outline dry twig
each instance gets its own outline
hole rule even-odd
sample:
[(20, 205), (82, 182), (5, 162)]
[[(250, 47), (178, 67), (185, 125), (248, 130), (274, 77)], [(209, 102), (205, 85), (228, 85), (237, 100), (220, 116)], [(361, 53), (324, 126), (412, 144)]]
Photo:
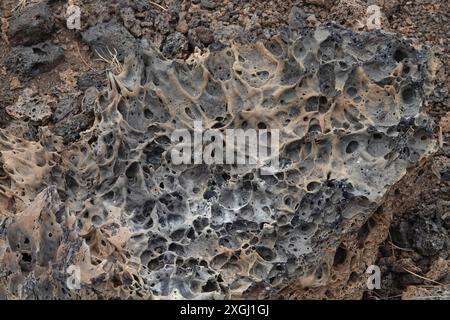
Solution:
[(78, 43), (76, 43), (76, 46), (79, 57), (82, 62), (90, 69), (94, 71), (97, 69), (94, 68), (86, 62), (82, 55), (78, 45)]
[(117, 57), (117, 53), (118, 54), (116, 49), (115, 48), (113, 53), (112, 51), (108, 48), (106, 53), (101, 54), (96, 50), (95, 50), (100, 59), (97, 59), (106, 63), (110, 66), (110, 71), (117, 75), (118, 74), (122, 73), (123, 69), (123, 65), (120, 62)]
[(413, 249), (403, 248), (396, 245), (391, 241), (389, 241), (390, 243), (395, 249), (408, 252), (414, 252), (414, 250)]
[(421, 276), (403, 267), (404, 270), (413, 275), (423, 280), (431, 282), (436, 284), (442, 286), (443, 284), (437, 281)]
[(153, 5), (158, 7), (164, 11), (167, 11), (167, 8), (163, 7), (163, 6), (153, 1), (149, 0), (149, 3)]
[(19, 0), (17, 5), (11, 10), (13, 11), (22, 10), (26, 7), (27, 3), (28, 0)]

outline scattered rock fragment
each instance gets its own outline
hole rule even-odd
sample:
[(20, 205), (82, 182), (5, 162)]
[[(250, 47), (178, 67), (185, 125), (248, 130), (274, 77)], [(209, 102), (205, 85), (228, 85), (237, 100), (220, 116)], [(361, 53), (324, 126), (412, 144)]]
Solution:
[(155, 29), (162, 34), (165, 35), (169, 33), (171, 29), (170, 26), (171, 16), (169, 13), (165, 12), (156, 16), (154, 24)]
[(306, 20), (305, 13), (299, 8), (294, 6), (291, 10), (288, 18), (289, 26), (294, 29), (300, 29), (304, 27), (305, 25), (305, 18)]
[(105, 72), (95, 70), (91, 70), (87, 72), (80, 75), (80, 76), (77, 80), (77, 84), (80, 91), (83, 91), (87, 89), (92, 86), (95, 86), (96, 88), (100, 88), (105, 84), (106, 80)]
[(53, 29), (54, 23), (51, 11), (45, 2), (27, 6), (22, 10), (14, 11), (13, 15), (9, 21), (8, 35), (11, 45), (32, 45), (47, 40), (51, 35)]
[(90, 114), (94, 112), (95, 104), (97, 100), (98, 92), (97, 88), (95, 87), (89, 87), (86, 91), (82, 100), (82, 109), (83, 113)]
[(189, 28), (187, 23), (186, 20), (183, 19), (179, 21), (177, 25), (176, 30), (184, 34), (188, 32)]
[(316, 16), (314, 14), (312, 14), (310, 15), (306, 18), (307, 25), (310, 27), (313, 27), (317, 25), (318, 23)]
[(49, 71), (62, 61), (64, 54), (63, 49), (58, 45), (51, 44), (50, 42), (43, 42), (29, 47), (19, 46), (13, 47), (6, 59), (5, 63), (8, 69), (22, 78), (34, 77), (42, 73)]
[(30, 88), (26, 88), (16, 103), (10, 106), (6, 107), (6, 110), (9, 115), (15, 118), (20, 120), (24, 120), (29, 119), (33, 121), (43, 121), (49, 118), (52, 114), (51, 105), (54, 101), (54, 99), (46, 95), (42, 96), (37, 94)]
[(121, 61), (136, 50), (137, 46), (136, 40), (124, 26), (116, 21), (112, 20), (113, 21), (98, 24), (90, 28), (86, 31), (82, 33), (82, 39), (95, 51), (103, 55), (112, 52), (117, 51), (117, 58)]
[(409, 286), (406, 290), (401, 297), (402, 300), (450, 300), (450, 286), (446, 285), (438, 286), (435, 285), (431, 287)]
[(359, 0), (339, 0), (338, 4), (334, 6), (331, 10), (331, 14), (333, 18), (339, 23), (345, 26), (352, 27), (356, 29), (360, 29), (365, 25), (366, 19), (366, 15), (367, 7), (365, 1)]
[(203, 9), (213, 10), (217, 8), (219, 4), (219, 1), (215, 0), (201, 0), (200, 3), (200, 7)]
[(197, 27), (197, 28), (189, 30), (189, 42), (195, 46), (201, 47), (203, 46), (207, 46), (212, 43), (214, 42), (214, 36), (212, 32), (207, 28), (203, 26), (202, 26)]
[(412, 228), (412, 243), (417, 252), (424, 256), (432, 256), (437, 254), (445, 248), (448, 248), (449, 244), (449, 240), (444, 231), (443, 233), (442, 227), (438, 225), (432, 221), (418, 220)]
[(186, 48), (188, 43), (186, 38), (182, 33), (178, 32), (174, 32), (168, 36), (162, 46), (162, 52), (165, 56), (169, 57), (173, 57), (182, 50)]
[(92, 124), (93, 118), (88, 115), (80, 113), (72, 117), (67, 117), (60, 122), (56, 124), (55, 129), (55, 134), (63, 138), (63, 143), (66, 144), (72, 143), (80, 138), (80, 133), (88, 129)]
[(142, 35), (142, 30), (141, 26), (139, 22), (135, 17), (135, 13), (133, 9), (131, 7), (127, 7), (123, 9), (122, 9), (120, 13), (121, 13), (121, 17), (123, 21), (124, 25), (134, 36), (139, 37)]
[(74, 106), (74, 102), (75, 102), (74, 98), (69, 96), (64, 96), (66, 97), (62, 97), (55, 105), (54, 108), (53, 119), (55, 122), (59, 122), (73, 112)]
[(226, 43), (232, 40), (233, 39), (239, 41), (243, 41), (247, 40), (247, 36), (243, 28), (239, 25), (232, 24), (232, 25), (225, 26), (222, 28), (216, 29), (214, 32), (214, 39), (219, 42)]
[(322, 0), (305, 0), (306, 4), (310, 4), (320, 6), (325, 6), (327, 2), (331, 2), (332, 1)]

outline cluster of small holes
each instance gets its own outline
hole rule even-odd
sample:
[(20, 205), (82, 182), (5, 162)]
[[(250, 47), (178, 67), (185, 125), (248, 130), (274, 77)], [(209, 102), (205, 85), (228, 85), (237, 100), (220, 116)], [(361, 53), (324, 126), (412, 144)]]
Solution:
[[(125, 244), (126, 252), (142, 263), (144, 288), (156, 296), (209, 297), (213, 294), (237, 296), (251, 294), (263, 282), (268, 289), (280, 289), (292, 279), (312, 270), (318, 283), (325, 281), (330, 267), (321, 262), (321, 252), (336, 247), (335, 265), (345, 263), (345, 248), (338, 247), (350, 219), (363, 218), (371, 213), (387, 187), (399, 178), (405, 167), (417, 161), (429, 148), (432, 140), (429, 126), (414, 120), (422, 102), (423, 56), (393, 36), (381, 33), (359, 34), (327, 24), (309, 32), (304, 37), (288, 42), (275, 38), (261, 46), (250, 45), (232, 46), (210, 53), (204, 60), (191, 65), (165, 60), (156, 52), (149, 50), (126, 67), (126, 72), (112, 79), (108, 94), (98, 101), (95, 127), (90, 131), (82, 149), (74, 146), (67, 160), (72, 170), (65, 180), (66, 196), (75, 209), (78, 218), (77, 227), (88, 232), (87, 242), (92, 245), (96, 229), (114, 234), (121, 226), (130, 230), (131, 236)], [(280, 130), (279, 170), (269, 175), (261, 173), (262, 164), (233, 165), (173, 164), (170, 154), (174, 146), (184, 140), (172, 141), (171, 136), (175, 129), (186, 129), (193, 134), (193, 120), (202, 120), (204, 129), (235, 129)], [(95, 251), (115, 250), (111, 244), (103, 239), (96, 242)], [(371, 50), (363, 50), (360, 44), (366, 41)], [(124, 280), (114, 278), (115, 287), (120, 286)]]

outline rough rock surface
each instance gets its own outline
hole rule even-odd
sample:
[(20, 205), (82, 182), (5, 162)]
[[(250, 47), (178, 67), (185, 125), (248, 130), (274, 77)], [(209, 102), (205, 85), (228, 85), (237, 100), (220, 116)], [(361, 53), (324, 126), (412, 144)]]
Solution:
[[(30, 264), (33, 272), (21, 271), (23, 275), (13, 276), (19, 268), (11, 264), (0, 271), (0, 298), (98, 298), (126, 296), (120, 289), (128, 287), (131, 280), (129, 270), (138, 270), (139, 261), (124, 264), (127, 249), (99, 253), (100, 241), (111, 235), (103, 227), (101, 238), (97, 232), (79, 234), (73, 222), (81, 219), (81, 211), (67, 206), (65, 190), (72, 188), (71, 172), (67, 167), (67, 152), (73, 147), (85, 153), (78, 141), (87, 139), (83, 132), (95, 128), (92, 98), (93, 86), (100, 90), (105, 85), (111, 65), (100, 60), (93, 46), (88, 47), (82, 39), (82, 33), (98, 25), (115, 22), (118, 30), (124, 26), (137, 41), (144, 40), (163, 51), (163, 46), (167, 46), (166, 57), (186, 59), (198, 49), (205, 50), (209, 45), (210, 51), (223, 50), (228, 44), (269, 39), (276, 34), (285, 39), (287, 23), (299, 31), (331, 21), (335, 21), (355, 31), (367, 30), (368, 5), (379, 5), (382, 16), (382, 30), (409, 37), (415, 45), (427, 45), (441, 63), (437, 71), (433, 90), (421, 108), (439, 125), (432, 136), (439, 142), (439, 151), (408, 169), (402, 179), (389, 189), (375, 213), (361, 225), (357, 224), (343, 236), (337, 249), (325, 250), (323, 257), (330, 267), (322, 282), (318, 282), (301, 276), (273, 297), (296, 299), (422, 299), (447, 299), (450, 280), (450, 250), (448, 242), (450, 235), (450, 167), (449, 38), (449, 2), (445, 0), (337, 0), (205, 1), (153, 0), (76, 0), (82, 11), (81, 30), (68, 30), (65, 21), (68, 2), (47, 0), (1, 0), (0, 7), (0, 127), (4, 131), (0, 152), (16, 156), (5, 165), (0, 160), (0, 232), (3, 236), (12, 218), (32, 205), (35, 195), (56, 184), (60, 200), (65, 205), (69, 218), (67, 224), (71, 241), (62, 240), (59, 254), (46, 266)], [(7, 58), (23, 49), (28, 56), (30, 43), (18, 46), (24, 39), (15, 30), (19, 24), (26, 35), (23, 22), (34, 5), (46, 9), (45, 20), (28, 21), (36, 32), (25, 39), (37, 44), (46, 41), (64, 50), (64, 57), (37, 72), (32, 68), (21, 71), (21, 63), (13, 64)], [(15, 117), (7, 112), (23, 97), (30, 86), (38, 99), (51, 97), (55, 102), (51, 107), (52, 117), (37, 121), (24, 117)], [(381, 290), (367, 289), (367, 266), (375, 264), (381, 268), (382, 281)], [(105, 260), (91, 282), (86, 276), (94, 266)], [(82, 268), (82, 290), (78, 289), (76, 264)], [(39, 181), (26, 195), (18, 189), (35, 181)], [(0, 256), (8, 250), (6, 242), (0, 244)], [(42, 175), (39, 168), (46, 163), (51, 167)], [(37, 177), (21, 183), (20, 175)], [(214, 200), (214, 193), (208, 191), (204, 197)], [(34, 109), (25, 104), (20, 106), (21, 111)], [(24, 262), (30, 260), (25, 246)], [(120, 41), (113, 40), (108, 43), (115, 47)], [(36, 145), (44, 146), (46, 152), (42, 152)], [(83, 175), (82, 182), (90, 186)], [(177, 46), (172, 40), (181, 40)], [(139, 288), (138, 292), (150, 292)]]
[(117, 50), (117, 58), (122, 61), (126, 56), (135, 52), (136, 50), (136, 41), (134, 38), (124, 26), (115, 21), (111, 21), (106, 23), (98, 24), (82, 33), (82, 40), (87, 43), (96, 51), (101, 55), (104, 56), (110, 53), (115, 53), (114, 50)]
[(13, 45), (25, 45), (23, 46), (32, 45), (47, 40), (51, 35), (54, 24), (53, 18), (49, 8), (45, 2), (31, 5), (20, 11), (16, 11), (9, 22), (8, 35)]
[(32, 46), (26, 47), (21, 46), (13, 47), (5, 61), (8, 68), (10, 70), (24, 79), (30, 75), (34, 77), (40, 74), (48, 71), (55, 67), (64, 57), (64, 52), (60, 46), (52, 44), (49, 42), (43, 42)]
[(34, 121), (40, 121), (48, 119), (52, 114), (50, 103), (54, 102), (52, 98), (47, 96), (42, 96), (38, 95), (31, 89), (27, 88), (24, 92), (22, 96), (20, 96), (17, 102), (13, 105), (6, 107), (6, 112), (13, 117), (17, 119), (24, 120), (28, 119)]
[[(325, 24), (316, 29), (292, 30), (266, 43), (224, 46), (193, 56), (189, 63), (167, 60), (155, 48), (147, 47), (126, 61), (124, 72), (117, 76), (110, 74), (109, 88), (99, 96), (95, 106), (95, 123), (69, 148), (64, 148), (62, 140), (43, 128), (38, 142), (19, 141), (3, 131), (0, 138), (3, 149), (0, 159), (5, 170), (1, 194), (7, 215), (0, 238), (4, 245), (1, 253), (3, 284), (12, 297), (43, 298), (44, 291), (31, 291), (32, 286), (46, 286), (58, 297), (94, 296), (126, 298), (181, 298), (274, 297), (293, 282), (313, 288), (328, 282), (335, 253), (346, 234), (355, 233), (373, 214), (390, 186), (404, 175), (407, 168), (435, 150), (431, 121), (420, 111), (435, 67), (426, 49), (416, 48), (400, 36), (380, 32), (356, 33), (332, 24)], [(193, 120), (202, 120), (205, 128), (267, 128), (280, 130), (280, 169), (272, 175), (262, 175), (265, 164), (239, 166), (225, 165), (173, 165), (169, 155), (175, 143), (170, 137), (174, 129), (192, 130)], [(65, 288), (73, 270), (79, 270), (78, 291), (68, 292)]]

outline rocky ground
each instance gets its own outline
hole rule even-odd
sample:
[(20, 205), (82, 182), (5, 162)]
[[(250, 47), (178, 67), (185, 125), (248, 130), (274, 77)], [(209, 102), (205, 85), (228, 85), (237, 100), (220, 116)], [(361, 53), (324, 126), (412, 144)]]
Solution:
[[(0, 3), (1, 17), (0, 54), (0, 127), (26, 140), (37, 140), (40, 126), (48, 126), (52, 132), (62, 137), (67, 145), (78, 139), (80, 133), (91, 126), (94, 119), (93, 107), (97, 89), (105, 85), (108, 72), (120, 73), (121, 61), (136, 47), (136, 39), (145, 40), (157, 46), (166, 57), (186, 59), (197, 49), (211, 48), (230, 41), (250, 41), (267, 40), (283, 31), (289, 22), (312, 26), (327, 21), (335, 21), (354, 30), (366, 30), (366, 10), (369, 5), (377, 5), (382, 9), (382, 30), (401, 33), (431, 48), (441, 64), (434, 86), (434, 90), (425, 109), (441, 127), (435, 136), (442, 143), (439, 152), (411, 170), (390, 192), (384, 204), (366, 224), (367, 228), (357, 235), (350, 235), (341, 245), (333, 272), (335, 279), (324, 288), (307, 290), (291, 290), (282, 296), (288, 298), (346, 298), (359, 297), (364, 288), (364, 272), (369, 264), (380, 265), (382, 276), (381, 290), (364, 291), (364, 299), (450, 298), (450, 144), (449, 61), (450, 15), (447, 0), (296, 0), (249, 1), (235, 0), (153, 0), (114, 0), (110, 1), (90, 0), (59, 1), (55, 0), (4, 0)], [(66, 13), (69, 2), (81, 7), (81, 30), (69, 30), (66, 26)], [(108, 48), (117, 48), (112, 53)]]

